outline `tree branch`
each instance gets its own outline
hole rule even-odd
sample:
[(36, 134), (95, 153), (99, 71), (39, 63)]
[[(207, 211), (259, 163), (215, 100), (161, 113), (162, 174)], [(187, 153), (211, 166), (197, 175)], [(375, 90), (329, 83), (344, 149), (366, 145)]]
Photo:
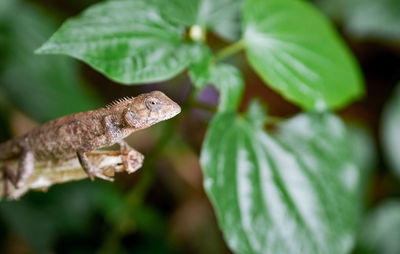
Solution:
[[(13, 199), (17, 199), (31, 189), (46, 191), (51, 186), (58, 183), (63, 183), (88, 178), (88, 176), (83, 170), (76, 156), (70, 159), (63, 160), (39, 161), (35, 162), (35, 172), (30, 176), (22, 187), (17, 189), (9, 181), (7, 185), (8, 198)], [(125, 171), (129, 173), (133, 173), (142, 166), (144, 156), (135, 150), (130, 150), (128, 151), (97, 151), (87, 153), (88, 158), (93, 166), (100, 169), (104, 175), (110, 177), (114, 176), (115, 172), (120, 172)], [(18, 161), (15, 160), (5, 162), (0, 160), (0, 169), (6, 162), (16, 173)], [(4, 178), (4, 177), (0, 179), (0, 197), (4, 197), (6, 188)], [(128, 168), (123, 167), (123, 159), (128, 158)]]

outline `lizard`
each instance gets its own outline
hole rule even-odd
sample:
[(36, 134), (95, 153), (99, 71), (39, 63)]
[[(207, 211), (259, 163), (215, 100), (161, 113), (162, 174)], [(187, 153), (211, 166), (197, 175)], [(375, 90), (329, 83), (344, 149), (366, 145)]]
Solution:
[(33, 172), (35, 160), (41, 161), (67, 159), (76, 155), (83, 169), (92, 181), (95, 177), (112, 180), (90, 164), (86, 153), (101, 148), (119, 144), (121, 151), (131, 147), (123, 140), (133, 132), (152, 126), (161, 121), (169, 119), (180, 113), (181, 107), (159, 90), (132, 97), (126, 97), (118, 100), (100, 109), (77, 113), (58, 118), (37, 127), (25, 134), (0, 144), (0, 160), (18, 159), (18, 167), (16, 175), (5, 163), (3, 169), (3, 179), (10, 182), (17, 188), (21, 187)]

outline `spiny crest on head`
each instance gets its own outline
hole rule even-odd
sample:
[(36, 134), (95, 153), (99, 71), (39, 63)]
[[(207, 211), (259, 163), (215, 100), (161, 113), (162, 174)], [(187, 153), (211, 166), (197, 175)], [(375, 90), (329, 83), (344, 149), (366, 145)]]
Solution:
[(135, 97), (133, 96), (128, 96), (118, 99), (115, 100), (105, 106), (106, 109), (109, 109), (117, 105), (124, 103), (133, 99)]

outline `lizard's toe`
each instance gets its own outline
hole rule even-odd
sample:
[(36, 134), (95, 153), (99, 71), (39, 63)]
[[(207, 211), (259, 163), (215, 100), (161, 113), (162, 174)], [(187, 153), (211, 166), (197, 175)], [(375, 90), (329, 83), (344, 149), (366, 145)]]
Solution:
[(123, 163), (125, 171), (129, 173), (129, 174), (134, 172), (140, 168), (141, 168), (143, 163), (144, 157), (142, 154), (134, 150), (131, 150), (127, 155), (123, 157)]
[(90, 181), (94, 181), (95, 178), (99, 178), (105, 180), (113, 182), (115, 180), (112, 178), (104, 175), (104, 174), (97, 170), (92, 170), (88, 172), (89, 178), (92, 180)]
[(88, 171), (86, 172), (89, 177), (91, 181), (94, 181), (96, 175), (94, 171), (92, 170), (90, 171)]
[(114, 178), (109, 177), (102, 174), (103, 173), (99, 173), (95, 175), (97, 176), (95, 177), (100, 178), (107, 181), (114, 182)]

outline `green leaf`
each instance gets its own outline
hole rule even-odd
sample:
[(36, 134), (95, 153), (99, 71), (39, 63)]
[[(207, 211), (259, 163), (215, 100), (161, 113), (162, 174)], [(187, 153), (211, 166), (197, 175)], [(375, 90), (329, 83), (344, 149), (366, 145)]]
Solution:
[(242, 76), (239, 70), (235, 67), (231, 65), (225, 64), (221, 64), (213, 67), (210, 71), (210, 80), (219, 91), (220, 92), (219, 101), (218, 111), (221, 112), (225, 111), (236, 110), (239, 106), (243, 91), (244, 86)]
[(189, 74), (191, 78), (197, 89), (203, 89), (207, 84), (211, 84), (215, 86), (219, 92), (219, 102), (218, 111), (221, 112), (226, 111), (235, 110), (239, 107), (243, 92), (244, 85), (242, 76), (239, 70), (235, 67), (231, 65), (227, 64), (211, 65), (211, 67), (208, 63), (204, 62), (193, 66), (192, 65)]
[(231, 249), (237, 253), (310, 253), (348, 253), (353, 246), (355, 226), (359, 210), (359, 170), (351, 152), (351, 139), (344, 124), (332, 114), (302, 114), (288, 121), (279, 127), (277, 137), (264, 132), (259, 125), (252, 122), (249, 117), (238, 117), (233, 113), (225, 112), (215, 117), (208, 131), (201, 153), (201, 163), (204, 175), (204, 185), (216, 211), (220, 226)]
[(396, 175), (400, 178), (400, 158), (399, 154), (400, 148), (400, 84), (395, 90), (393, 96), (387, 104), (384, 110), (382, 122), (382, 134), (383, 146), (386, 158), (391, 168)]
[(2, 0), (2, 3), (12, 2), (12, 4), (4, 4), (2, 11), (5, 13), (12, 13), (15, 15), (5, 15), (0, 17), (0, 27), (4, 27), (4, 33), (0, 33), (0, 47), (4, 52), (0, 60), (0, 86), (10, 100), (26, 113), (41, 121), (45, 121), (68, 114), (75, 112), (93, 109), (100, 106), (99, 99), (79, 80), (76, 63), (71, 60), (64, 57), (51, 57), (34, 55), (33, 50), (49, 36), (54, 28), (53, 21), (42, 15), (38, 10), (27, 4), (14, 0)]
[(247, 119), (257, 127), (262, 128), (266, 122), (267, 117), (266, 116), (267, 111), (265, 107), (261, 103), (258, 99), (253, 99), (250, 103), (247, 110), (246, 115), (246, 119)]
[(26, 241), (31, 244), (38, 253), (48, 253), (55, 241), (57, 231), (53, 220), (50, 219), (40, 208), (36, 207), (28, 201), (24, 200), (16, 202), (0, 202), (0, 217), (12, 231), (18, 233)]
[(243, 11), (244, 27), (244, 38), (247, 56), (250, 63), (263, 80), (289, 100), (306, 109), (313, 109), (322, 110), (326, 108), (338, 108), (361, 96), (364, 91), (358, 66), (353, 57), (330, 23), (315, 9), (307, 1), (295, 0), (248, 0)]
[(189, 69), (189, 75), (194, 86), (199, 90), (203, 89), (209, 82), (210, 84), (210, 69), (212, 53), (210, 49), (206, 46), (202, 46), (198, 48), (200, 51), (198, 55), (199, 56), (196, 60), (195, 58)]
[(189, 75), (193, 83), (198, 90), (203, 89), (206, 85), (211, 84), (215, 86), (220, 93), (219, 100), (219, 107), (218, 109), (220, 112), (238, 109), (243, 92), (244, 84), (242, 76), (239, 70), (234, 66), (227, 64), (217, 64), (212, 61), (212, 54), (210, 49), (205, 46), (200, 46), (197, 59), (194, 60), (189, 70)]
[(358, 246), (360, 253), (367, 253), (372, 254), (376, 253), (383, 254), (396, 254), (400, 253), (400, 244), (399, 240), (400, 232), (400, 199), (386, 201), (376, 209), (368, 214), (361, 224), (361, 227)]
[(65, 54), (84, 61), (111, 79), (125, 84), (154, 82), (168, 79), (173, 77), (185, 69), (190, 62), (190, 54), (193, 46), (182, 41), (184, 30), (182, 26), (172, 23), (161, 15), (158, 7), (154, 1), (138, 0), (134, 1), (128, 0), (110, 1), (97, 4), (90, 7), (78, 16), (67, 20), (59, 29), (42, 47), (37, 50), (38, 53)]
[(239, 39), (240, 30), (239, 14), (245, 0), (167, 0), (169, 1), (159, 0), (158, 1), (165, 16), (180, 24), (187, 26), (197, 25), (211, 29), (223, 38), (231, 41)]
[[(157, 3), (160, 7), (160, 9), (166, 17), (169, 17), (173, 21), (180, 24), (187, 26), (191, 26), (197, 23), (198, 17), (199, 6), (202, 4), (203, 0), (172, 0), (168, 1), (158, 0)], [(206, 24), (201, 24), (204, 25)]]
[(346, 8), (345, 18), (344, 21), (346, 30), (352, 34), (361, 37), (379, 38), (383, 39), (396, 41), (400, 40), (400, 1), (396, 0), (353, 0), (348, 2), (348, 8)]

